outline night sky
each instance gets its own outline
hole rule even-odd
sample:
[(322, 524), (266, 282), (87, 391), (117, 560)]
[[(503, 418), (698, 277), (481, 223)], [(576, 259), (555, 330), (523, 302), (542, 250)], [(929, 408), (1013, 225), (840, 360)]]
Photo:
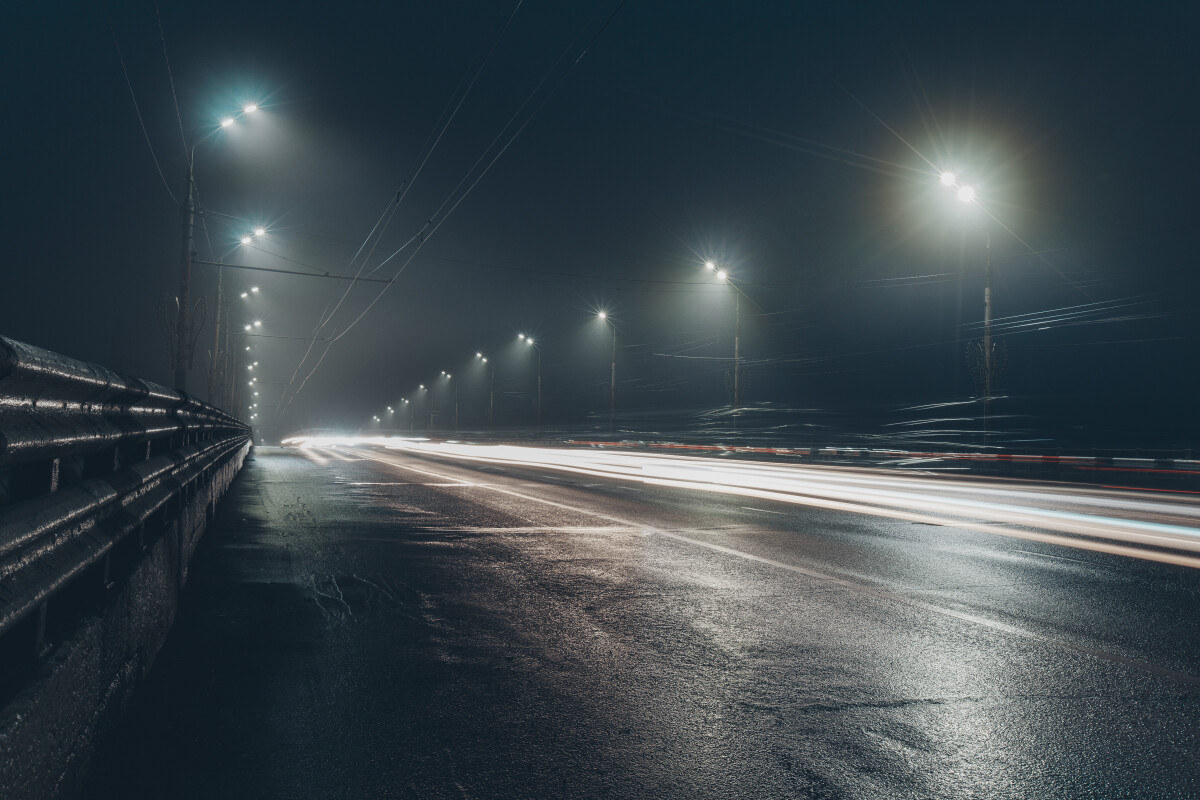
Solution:
[[(1197, 144), (1198, 8), (1195, 3), (753, 3), (613, 1), (494, 3), (219, 3), (131, 0), (105, 3), (6, 3), (0, 13), (4, 78), (5, 266), (0, 298), (0, 334), (169, 385), (162, 300), (178, 291), (185, 137), (197, 139), (198, 259), (305, 273), (398, 278), (356, 324), (385, 283), (358, 283), (323, 327), (349, 282), (226, 268), (226, 293), (235, 330), (255, 318), (262, 432), (268, 439), (308, 427), (361, 427), (424, 382), (436, 393), (424, 402), (447, 417), (445, 369), (459, 380), (462, 428), (482, 425), (485, 381), (477, 350), (495, 364), (498, 425), (532, 425), (534, 355), (515, 338), (526, 331), (542, 345), (547, 423), (607, 426), (610, 333), (594, 314), (604, 308), (618, 326), (618, 407), (628, 428), (668, 427), (727, 405), (734, 295), (703, 268), (711, 258), (743, 289), (744, 403), (794, 429), (935, 431), (938, 418), (976, 414), (961, 407), (915, 408), (967, 400), (976, 392), (966, 348), (981, 335), (984, 239), (991, 232), (997, 328), (1008, 354), (998, 383), (1013, 445), (1197, 447)], [(194, 265), (193, 286), (209, 303), (188, 388), (203, 398), (215, 305), (216, 269)], [(978, 188), (979, 206), (961, 205), (937, 178), (948, 169)], [(258, 224), (269, 232), (246, 247), (238, 239)]]

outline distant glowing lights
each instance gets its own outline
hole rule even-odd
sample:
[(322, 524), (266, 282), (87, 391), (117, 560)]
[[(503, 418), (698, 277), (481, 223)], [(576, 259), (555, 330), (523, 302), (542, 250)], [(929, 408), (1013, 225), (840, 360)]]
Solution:
[(228, 128), (234, 124), (234, 119), (229, 117), (223, 118), (220, 122), (221, 128)]
[(943, 172), (940, 176), (940, 181), (942, 185), (947, 187), (954, 186), (957, 182), (957, 177), (955, 173), (951, 172)]

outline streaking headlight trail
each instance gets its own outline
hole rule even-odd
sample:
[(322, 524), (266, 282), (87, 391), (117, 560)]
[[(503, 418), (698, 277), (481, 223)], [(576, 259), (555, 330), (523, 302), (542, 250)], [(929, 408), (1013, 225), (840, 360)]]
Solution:
[(762, 463), (751, 461), (716, 461), (710, 458), (594, 450), (469, 444), (388, 437), (323, 437), (291, 439), (284, 443), (307, 448), (372, 447), (463, 461), (543, 469), (669, 488), (712, 493), (912, 521), (1192, 567), (1200, 568), (1200, 543), (1200, 502), (1184, 497), (1106, 490), (1083, 486), (940, 476), (915, 476), (872, 469)]

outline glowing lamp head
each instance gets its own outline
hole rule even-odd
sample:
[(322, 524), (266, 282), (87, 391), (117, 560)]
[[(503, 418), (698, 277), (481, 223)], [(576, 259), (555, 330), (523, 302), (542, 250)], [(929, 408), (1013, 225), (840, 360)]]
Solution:
[(489, 360), (485, 357), (482, 357), (481, 361), (483, 362), (481, 363), (487, 363), (488, 361)]
[(478, 358), (482, 359), (483, 357), (482, 353), (478, 352), (476, 354), (476, 358)]
[(728, 273), (723, 270), (718, 270), (716, 273), (716, 277), (720, 280), (724, 281), (728, 279)]
[(259, 227), (254, 230), (254, 236), (264, 236), (266, 232), (265, 228)]
[(420, 390), (425, 390), (426, 388), (424, 384), (422, 384), (418, 386)]
[(252, 237), (248, 235), (241, 237), (240, 241), (242, 244), (247, 245), (251, 243)]
[(262, 322), (261, 320), (257, 320), (253, 322), (253, 326), (257, 328), (257, 327), (261, 327), (263, 323)]
[(253, 293), (258, 293), (259, 291), (259, 287), (255, 286), (250, 288), (250, 292)]
[(248, 292), (242, 292), (240, 296), (243, 299), (249, 297)]
[(711, 271), (716, 270), (716, 264), (712, 261), (706, 261), (705, 266), (707, 270)]
[(530, 337), (526, 337), (525, 341), (526, 341), (527, 345), (534, 345), (534, 340)]
[[(245, 332), (246, 331), (250, 331), (252, 330), (252, 326), (250, 324), (246, 324), (244, 327)], [(249, 349), (248, 346), (247, 349)]]
[(943, 186), (949, 187), (954, 186), (957, 182), (957, 176), (952, 172), (943, 172), (940, 176), (940, 181)]
[(220, 124), (222, 128), (228, 128), (234, 124), (234, 119), (229, 117), (221, 119)]
[(959, 188), (956, 196), (959, 201), (965, 203), (970, 203), (974, 201), (976, 196), (976, 191), (974, 187), (965, 185)]
[(599, 311), (597, 315), (598, 319), (602, 320), (602, 321), (607, 319), (607, 313), (604, 311)]
[(248, 104), (243, 107), (244, 113), (253, 113), (258, 110), (258, 106), (255, 104)]

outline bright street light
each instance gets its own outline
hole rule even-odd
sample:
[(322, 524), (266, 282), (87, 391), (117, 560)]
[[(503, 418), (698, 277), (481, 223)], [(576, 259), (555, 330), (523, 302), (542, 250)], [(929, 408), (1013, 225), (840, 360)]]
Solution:
[[(246, 331), (251, 331), (252, 329), (252, 325), (248, 324), (247, 323), (244, 327), (245, 332)], [(249, 349), (248, 346), (247, 349)]]
[(707, 270), (712, 271), (716, 269), (716, 264), (712, 261), (706, 261), (705, 266)]
[(221, 128), (228, 128), (234, 124), (234, 118), (229, 117), (223, 118), (220, 122)]
[(257, 320), (253, 322), (253, 326), (256, 327), (261, 327), (263, 323), (262, 322), (261, 320)]
[(258, 110), (258, 106), (255, 104), (248, 104), (242, 109), (246, 113), (252, 113)]
[(946, 187), (954, 186), (957, 182), (957, 177), (955, 173), (951, 172), (943, 172), (940, 176), (940, 180), (943, 186), (948, 186)]
[(241, 237), (240, 242), (246, 246), (252, 242), (252, 237), (248, 235)]
[(603, 321), (607, 319), (607, 313), (602, 310), (597, 313), (598, 320), (599, 319)]
[(254, 230), (254, 236), (264, 236), (266, 232), (264, 228), (259, 227)]
[(716, 269), (715, 264), (710, 261), (704, 266), (711, 271), (715, 269), (715, 275), (721, 281), (729, 284), (734, 291), (735, 303), (735, 322), (732, 384), (733, 392), (733, 406), (736, 411), (740, 404), (740, 302), (741, 290), (731, 282), (727, 271), (723, 269)]
[(256, 286), (252, 286), (250, 290), (251, 293), (258, 293), (260, 288)]

